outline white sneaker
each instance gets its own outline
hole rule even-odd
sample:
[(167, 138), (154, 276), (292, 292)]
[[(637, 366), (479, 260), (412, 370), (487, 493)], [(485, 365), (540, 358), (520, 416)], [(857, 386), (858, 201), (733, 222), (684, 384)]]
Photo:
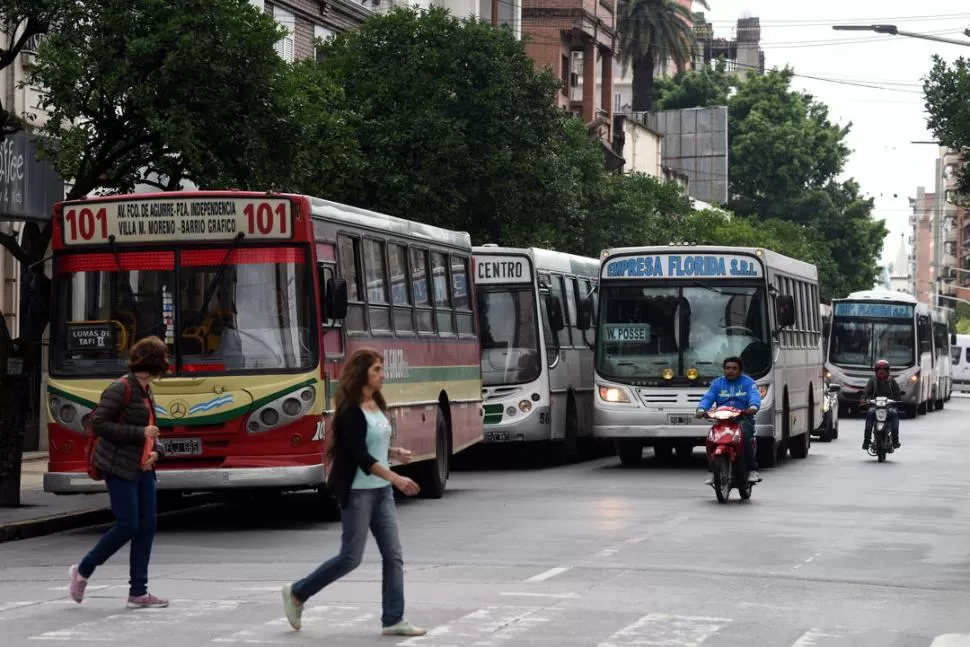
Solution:
[(750, 483), (757, 483), (762, 481), (760, 475), (757, 470), (752, 470), (749, 472), (748, 481)]

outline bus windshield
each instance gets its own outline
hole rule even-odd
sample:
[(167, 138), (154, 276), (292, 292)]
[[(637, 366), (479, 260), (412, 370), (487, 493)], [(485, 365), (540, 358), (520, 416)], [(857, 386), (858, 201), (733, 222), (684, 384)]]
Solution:
[(482, 382), (484, 386), (495, 386), (528, 383), (538, 378), (542, 369), (538, 340), (536, 302), (534, 287), (530, 285), (525, 287), (477, 288), (477, 298), (481, 339), (481, 362)]
[(617, 379), (658, 379), (668, 367), (677, 376), (684, 376), (690, 368), (696, 369), (700, 378), (711, 378), (721, 375), (722, 360), (730, 356), (740, 356), (745, 364), (746, 373), (755, 378), (765, 375), (771, 367), (771, 354), (765, 290), (762, 286), (727, 285), (695, 286), (607, 286), (602, 292), (596, 356), (597, 370), (604, 376)]
[(51, 350), (53, 374), (72, 376), (119, 375), (127, 369), (126, 352), (135, 341), (154, 334), (169, 344), (171, 373), (190, 374), (307, 370), (315, 364), (313, 310), (305, 249), (292, 247), (244, 248), (232, 250), (226, 248), (110, 253), (65, 254), (55, 259), (55, 289), (56, 327)]
[(913, 321), (883, 321), (867, 319), (853, 319), (835, 318), (832, 325), (829, 360), (834, 364), (840, 366), (870, 367), (879, 359), (886, 359), (893, 367), (904, 368), (913, 366), (915, 361), (915, 326)]

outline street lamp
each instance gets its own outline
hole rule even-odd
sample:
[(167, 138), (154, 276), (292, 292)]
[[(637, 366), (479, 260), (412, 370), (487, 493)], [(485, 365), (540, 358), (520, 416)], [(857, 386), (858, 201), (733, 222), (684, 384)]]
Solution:
[[(869, 31), (882, 34), (895, 35), (927, 40), (970, 47), (970, 41), (964, 41), (946, 38), (925, 34), (900, 30), (895, 25), (881, 24), (874, 25), (834, 25), (832, 30), (843, 31)], [(970, 28), (965, 33), (970, 37)]]

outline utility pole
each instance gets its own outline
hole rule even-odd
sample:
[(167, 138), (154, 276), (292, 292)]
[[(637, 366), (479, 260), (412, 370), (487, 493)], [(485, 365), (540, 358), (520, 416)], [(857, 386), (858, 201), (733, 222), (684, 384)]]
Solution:
[[(874, 25), (833, 25), (833, 30), (844, 31), (869, 31), (877, 33), (902, 36), (907, 37), (963, 46), (970, 47), (970, 41), (965, 41), (918, 33), (900, 30), (894, 25), (884, 24), (878, 24)], [(970, 37), (970, 28), (965, 33)]]

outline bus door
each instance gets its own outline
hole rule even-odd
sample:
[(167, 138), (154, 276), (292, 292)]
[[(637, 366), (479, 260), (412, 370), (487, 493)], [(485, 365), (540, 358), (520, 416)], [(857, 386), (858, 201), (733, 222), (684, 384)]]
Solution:
[(539, 273), (539, 297), (546, 357), (546, 370), (550, 392), (551, 438), (556, 439), (563, 438), (567, 409), (567, 392), (570, 385), (571, 367), (574, 362), (567, 351), (573, 345), (567, 320), (568, 314), (565, 296), (565, 285), (563, 276), (558, 274)]

